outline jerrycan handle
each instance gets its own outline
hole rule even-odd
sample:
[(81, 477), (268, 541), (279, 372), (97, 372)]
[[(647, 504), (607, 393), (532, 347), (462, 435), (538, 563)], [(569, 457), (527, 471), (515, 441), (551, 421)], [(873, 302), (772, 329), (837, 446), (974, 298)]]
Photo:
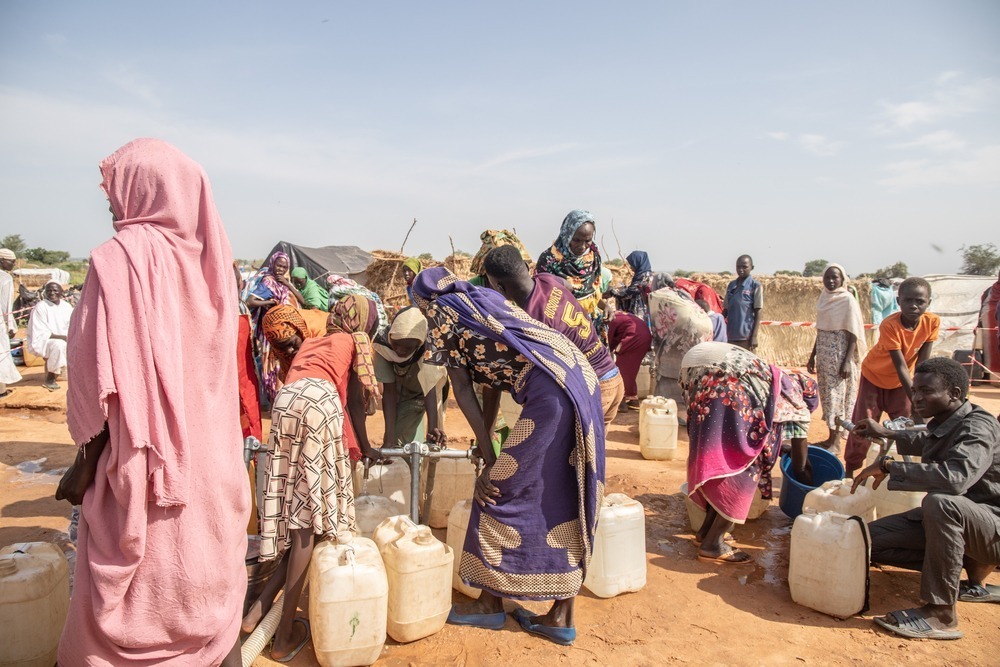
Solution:
[(353, 568), (356, 566), (356, 560), (355, 547), (353, 543), (349, 543), (345, 547), (344, 555), (347, 565)]
[(866, 552), (865, 587), (864, 605), (859, 613), (864, 613), (870, 611), (870, 584), (871, 562), (871, 547), (870, 534), (867, 525), (862, 517), (855, 515), (849, 517), (847, 521), (856, 521), (860, 528), (865, 546)]

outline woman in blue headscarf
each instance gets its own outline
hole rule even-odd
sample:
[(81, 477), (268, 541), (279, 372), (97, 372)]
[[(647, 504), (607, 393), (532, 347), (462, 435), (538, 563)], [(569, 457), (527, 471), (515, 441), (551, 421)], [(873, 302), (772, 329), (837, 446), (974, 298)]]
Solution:
[(536, 265), (536, 273), (550, 273), (561, 277), (568, 283), (575, 297), (598, 325), (599, 330), (603, 318), (609, 314), (600, 289), (602, 261), (599, 250), (593, 240), (596, 232), (595, 222), (589, 211), (581, 210), (572, 210), (563, 220), (559, 235), (551, 247), (542, 253)]
[[(486, 468), (476, 483), (472, 512), (460, 561), (459, 575), (469, 585), (483, 590), (477, 602), (452, 609), (449, 623), (500, 630), (506, 619), (502, 598), (555, 601), (547, 614), (537, 616), (518, 608), (512, 614), (525, 630), (566, 646), (575, 640), (573, 601), (585, 579), (604, 490), (604, 428), (598, 380), (590, 364), (575, 345), (559, 333), (533, 319), (497, 292), (459, 280), (444, 267), (422, 270), (413, 284), (413, 297), (429, 322), (425, 356), (426, 363), (447, 367), (458, 404), (475, 433)], [(475, 397), (473, 382), (509, 392), (524, 409), (497, 457), (490, 441), (496, 406), (484, 413)]]
[(653, 274), (648, 254), (643, 251), (633, 251), (626, 257), (626, 261), (633, 272), (633, 278), (628, 286), (614, 289), (612, 293), (615, 297), (621, 310), (632, 313), (649, 324), (649, 313), (648, 298)]

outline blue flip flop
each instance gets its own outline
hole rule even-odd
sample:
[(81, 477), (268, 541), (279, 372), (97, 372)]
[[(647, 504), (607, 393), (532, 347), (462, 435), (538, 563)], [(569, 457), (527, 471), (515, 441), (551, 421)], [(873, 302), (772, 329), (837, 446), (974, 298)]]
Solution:
[(279, 663), (290, 663), (311, 639), (311, 628), (308, 620), (301, 618), (294, 619), (294, 623), (300, 623), (304, 625), (306, 629), (306, 634), (302, 642), (298, 645), (286, 656), (280, 659), (271, 657), (272, 660)]
[(492, 630), (499, 630), (503, 628), (506, 622), (506, 614), (504, 611), (488, 614), (460, 614), (455, 611), (455, 607), (453, 605), (447, 620), (448, 624), (475, 627)]
[(532, 622), (536, 616), (522, 608), (517, 608), (512, 614), (524, 630), (528, 632), (545, 638), (557, 644), (567, 646), (573, 644), (576, 638), (576, 631), (574, 627), (567, 628), (548, 626)]

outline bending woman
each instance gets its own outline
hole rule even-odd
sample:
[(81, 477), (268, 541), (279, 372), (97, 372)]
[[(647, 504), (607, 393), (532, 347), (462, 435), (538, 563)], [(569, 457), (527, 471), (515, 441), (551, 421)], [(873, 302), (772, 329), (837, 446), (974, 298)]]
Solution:
[(830, 264), (823, 273), (824, 289), (818, 301), (816, 322), (817, 334), (813, 350), (808, 362), (808, 371), (817, 375), (824, 420), (829, 429), (829, 437), (819, 446), (836, 451), (840, 448), (841, 429), (837, 419), (849, 419), (853, 411), (860, 379), (860, 364), (867, 352), (862, 314), (857, 299), (846, 289), (847, 275), (840, 264)]
[[(293, 657), (309, 639), (309, 622), (295, 617), (316, 537), (348, 540), (356, 530), (351, 462), (362, 455), (377, 456), (369, 444), (364, 426), (368, 396), (378, 394), (373, 376), (370, 337), (374, 330), (371, 321), (353, 319), (346, 323), (343, 314), (333, 314), (338, 330), (324, 337), (305, 339), (306, 324), (295, 309), (280, 305), (268, 311), (261, 326), (287, 374), (274, 402), (268, 445), (266, 481), (261, 520), (261, 562), (284, 556), (284, 561), (244, 618), (242, 630), (250, 633), (270, 607), (282, 585), (287, 593), (270, 656), (282, 662)], [(349, 419), (345, 417), (345, 396)]]
[(270, 353), (270, 347), (264, 334), (262, 324), (263, 317), (269, 309), (279, 305), (298, 307), (306, 301), (291, 283), (289, 276), (290, 260), (285, 252), (276, 252), (270, 257), (266, 266), (261, 271), (256, 284), (245, 298), (245, 302), (253, 315), (255, 338), (260, 356), (260, 376), (268, 401), (273, 401), (279, 387), (277, 358)]
[(390, 447), (423, 440), (445, 444), (447, 440), (441, 419), (444, 415), (444, 389), (448, 376), (442, 367), (425, 363), (422, 359), (427, 331), (427, 320), (416, 307), (406, 307), (397, 313), (388, 330), (377, 338), (374, 345), (376, 378), (383, 386), (382, 408), (385, 424), (383, 444)]
[[(502, 598), (525, 600), (555, 600), (549, 612), (538, 617), (518, 608), (512, 613), (523, 628), (563, 645), (575, 640), (573, 603), (587, 572), (604, 488), (604, 430), (598, 380), (589, 363), (567, 338), (531, 318), (497, 292), (460, 281), (446, 268), (434, 268), (421, 271), (414, 284), (414, 297), (431, 324), (427, 345), (427, 363), (446, 366), (461, 410), (475, 433), (486, 466), (475, 487), (473, 509), (460, 563), (460, 576), (469, 585), (483, 590), (479, 599), (473, 604), (454, 607), (448, 621), (452, 623), (500, 630), (506, 622)], [(489, 435), (495, 414), (483, 415), (472, 386), (474, 381), (511, 394), (524, 408), (497, 458)]]
[[(690, 444), (687, 475), (688, 494), (694, 503), (706, 511), (706, 518), (695, 538), (699, 560), (714, 563), (747, 563), (752, 560), (748, 554), (726, 543), (735, 524), (744, 524), (756, 495), (771, 499), (771, 471), (779, 455), (784, 426), (775, 416), (782, 393), (793, 405), (786, 411), (788, 420), (801, 420), (803, 388), (795, 381), (747, 350), (727, 343), (706, 342), (692, 347), (682, 359), (680, 382), (688, 402), (688, 431)], [(805, 438), (801, 438), (792, 449), (793, 469), (804, 472), (799, 477), (808, 479)]]

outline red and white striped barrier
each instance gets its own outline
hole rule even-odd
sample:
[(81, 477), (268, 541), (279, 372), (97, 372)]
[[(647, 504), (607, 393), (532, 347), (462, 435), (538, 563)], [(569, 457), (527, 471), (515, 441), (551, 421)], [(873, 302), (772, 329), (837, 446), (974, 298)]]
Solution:
[[(816, 326), (815, 322), (776, 321), (761, 321), (761, 325), (775, 326), (813, 328)], [(964, 327), (942, 327), (938, 331), (997, 331), (997, 328), (986, 328), (974, 327), (970, 328)], [(865, 324), (864, 329), (878, 329), (878, 325), (870, 324)]]

